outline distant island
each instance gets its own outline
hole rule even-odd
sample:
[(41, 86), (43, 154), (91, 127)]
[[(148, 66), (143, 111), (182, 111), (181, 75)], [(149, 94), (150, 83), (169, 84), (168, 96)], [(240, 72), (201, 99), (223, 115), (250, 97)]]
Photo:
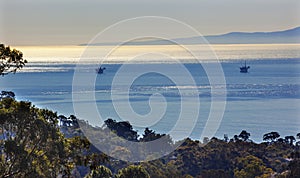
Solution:
[[(204, 36), (209, 43), (214, 44), (273, 44), (278, 43), (276, 44), (293, 43), (300, 43), (300, 26), (295, 28), (282, 31), (266, 32), (232, 32), (224, 34), (218, 35), (214, 35)], [(148, 39), (136, 41), (126, 43), (126, 45), (168, 45), (173, 44), (169, 41), (164, 40)], [(180, 38), (172, 39), (182, 44), (198, 44), (201, 38), (200, 36), (194, 36), (196, 37)], [(95, 46), (113, 45), (120, 44), (117, 42), (105, 42), (101, 43), (89, 44)], [(80, 46), (85, 46), (88, 44), (80, 44)]]
[[(299, 27), (291, 29), (282, 31), (268, 32), (254, 32), (250, 33), (246, 32), (233, 32), (221, 35), (210, 36), (206, 36), (206, 38), (210, 43), (217, 44), (262, 44), (283, 43), (300, 43), (300, 27)], [(191, 43), (194, 38), (190, 38), (187, 40), (191, 40)]]

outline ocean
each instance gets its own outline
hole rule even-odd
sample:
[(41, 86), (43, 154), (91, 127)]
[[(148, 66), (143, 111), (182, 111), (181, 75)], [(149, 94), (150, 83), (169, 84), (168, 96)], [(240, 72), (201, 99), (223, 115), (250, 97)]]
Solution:
[[(195, 83), (183, 82), (187, 79), (177, 69), (177, 65), (168, 60), (147, 58), (137, 63), (129, 64), (131, 70), (126, 70), (122, 75), (123, 79), (113, 86), (116, 74), (122, 69), (122, 57), (126, 57), (130, 50), (134, 50), (134, 46), (129, 46), (127, 52), (113, 55), (114, 60), (101, 65), (106, 68), (103, 74), (97, 76), (95, 69), (100, 65), (95, 61), (77, 64), (78, 60), (84, 47), (53, 48), (49, 47), (30, 48), (26, 47), (16, 48), (24, 51), (25, 57), (27, 51), (29, 63), (20, 72), (2, 77), (0, 81), (1, 90), (7, 90), (15, 92), (17, 100), (31, 101), (35, 106), (50, 109), (60, 114), (68, 115), (72, 114), (79, 115), (81, 119), (88, 120), (91, 125), (103, 126), (103, 122), (87, 107), (95, 104), (98, 114), (104, 119), (111, 118), (119, 121), (124, 120), (132, 121), (134, 127), (141, 135), (145, 126), (159, 133), (174, 133), (174, 139), (180, 139), (186, 136), (196, 139), (202, 139), (202, 133), (208, 121), (209, 114), (215, 111), (211, 108), (213, 91), (218, 95), (226, 96), (224, 101), (216, 99), (216, 103), (223, 102), (225, 109), (224, 114), (219, 123), (215, 124), (211, 129), (215, 137), (222, 138), (226, 133), (230, 138), (244, 130), (250, 132), (252, 141), (261, 142), (263, 134), (276, 130), (283, 137), (289, 135), (295, 135), (300, 132), (300, 45), (217, 45), (213, 47), (220, 60), (221, 69), (224, 73), (225, 84), (211, 84), (208, 75), (205, 70), (205, 64), (217, 64), (215, 60), (203, 59), (202, 63), (196, 63), (187, 59), (180, 61), (184, 68), (191, 76)], [(78, 76), (95, 76), (94, 87), (82, 86), (74, 90), (74, 70)], [(135, 69), (146, 69), (143, 74), (133, 79), (129, 84), (126, 77), (130, 77)], [(178, 84), (168, 76), (149, 70), (158, 68), (182, 82)], [(239, 73), (239, 67), (245, 62), (251, 67), (248, 73)], [(140, 118), (151, 115), (151, 121), (139, 122), (134, 122), (134, 118)], [(80, 111), (74, 109), (74, 103), (84, 103)], [(179, 51), (173, 49), (175, 54), (185, 58)], [(91, 94), (95, 100), (89, 100), (85, 96)], [(195, 108), (200, 110), (195, 121)], [(183, 119), (179, 125), (175, 125), (179, 118)], [(82, 96), (81, 101), (73, 98)], [(187, 106), (182, 113), (183, 105)], [(199, 98), (199, 102), (194, 98)], [(160, 48), (156, 46), (152, 48)]]

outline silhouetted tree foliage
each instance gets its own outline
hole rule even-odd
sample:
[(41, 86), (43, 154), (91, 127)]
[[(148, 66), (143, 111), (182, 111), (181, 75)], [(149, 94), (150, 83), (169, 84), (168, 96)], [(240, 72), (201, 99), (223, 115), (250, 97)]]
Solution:
[(227, 134), (224, 134), (224, 141), (227, 142), (229, 141), (229, 138)]
[[(300, 133), (297, 133), (296, 138), (300, 140)], [(296, 144), (296, 146), (300, 146), (300, 141), (297, 141)]]
[(11, 50), (9, 46), (6, 47), (4, 44), (0, 44), (0, 75), (5, 75), (10, 73), (14, 73), (19, 69), (20, 69), (26, 65), (24, 64), (28, 62), (24, 59), (23, 58), (23, 53), (15, 49)]
[(265, 141), (269, 141), (273, 142), (277, 140), (276, 139), (280, 137), (279, 133), (277, 132), (269, 132), (271, 133), (267, 133), (263, 135), (263, 140)]
[(71, 119), (71, 123), (73, 127), (78, 128), (79, 127), (78, 118), (75, 116), (74, 115), (70, 115), (69, 118), (70, 121)]
[(293, 145), (294, 141), (296, 141), (295, 137), (293, 136), (286, 136), (285, 139), (285, 141), (291, 145)]
[(239, 134), (239, 136), (238, 137), (244, 141), (248, 141), (251, 134), (244, 130)]
[(69, 127), (73, 126), (71, 127), (75, 128), (79, 128), (78, 118), (76, 116), (72, 115), (70, 115), (67, 119), (67, 117), (63, 115), (59, 115), (58, 118), (60, 122), (61, 127), (62, 126)]
[(59, 115), (58, 118), (60, 122), (60, 125), (63, 126), (68, 126), (67, 122), (68, 123), (67, 121), (69, 119), (63, 115)]
[(115, 120), (111, 119), (107, 119), (105, 122), (106, 126), (112, 131), (116, 133), (117, 135), (126, 139), (130, 141), (137, 141), (138, 137), (137, 131), (134, 131), (132, 125), (128, 122), (126, 121), (118, 122)]
[(143, 136), (140, 140), (140, 141), (145, 142), (156, 140), (161, 138), (167, 135), (165, 134), (160, 134), (154, 133), (156, 132), (148, 128), (145, 128)]
[(148, 146), (142, 149), (144, 149), (150, 152), (153, 152), (163, 154), (165, 150), (170, 150), (173, 145), (173, 141), (171, 137), (169, 135), (156, 133), (156, 132), (148, 128), (145, 128), (144, 132), (143, 137), (138, 140), (141, 142), (146, 142), (155, 141), (155, 143), (147, 145)]
[(15, 93), (11, 91), (2, 91), (1, 90), (0, 99), (5, 98), (13, 98), (11, 99), (15, 98)]

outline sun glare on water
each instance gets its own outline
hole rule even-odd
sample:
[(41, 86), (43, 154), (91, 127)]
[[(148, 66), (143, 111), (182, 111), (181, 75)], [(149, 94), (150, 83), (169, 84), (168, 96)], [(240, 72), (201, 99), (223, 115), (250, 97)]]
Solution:
[[(193, 58), (182, 46), (174, 45), (143, 45), (137, 46), (130, 45), (126, 46), (121, 46), (117, 47), (106, 56), (107, 50), (108, 46), (94, 46), (88, 47), (90, 59), (85, 59), (85, 61), (80, 60), (81, 57), (87, 46), (14, 46), (11, 48), (16, 48), (24, 53), (24, 57), (31, 63), (77, 63), (77, 61), (91, 63), (100, 61), (99, 56), (103, 56), (104, 53), (106, 57), (105, 62), (110, 63), (118, 63), (134, 59), (136, 54), (148, 54), (139, 58), (144, 62), (172, 62), (173, 58), (162, 54), (171, 54), (177, 58), (182, 60), (188, 62)], [(218, 44), (210, 46), (220, 60), (236, 60), (245, 59), (249, 60), (256, 59), (300, 58), (300, 44), (223, 44)], [(207, 46), (202, 49), (197, 45), (190, 45), (190, 47), (204, 53), (200, 60), (211, 60), (209, 55), (205, 55), (205, 50), (209, 49)], [(154, 55), (150, 53), (156, 53)]]

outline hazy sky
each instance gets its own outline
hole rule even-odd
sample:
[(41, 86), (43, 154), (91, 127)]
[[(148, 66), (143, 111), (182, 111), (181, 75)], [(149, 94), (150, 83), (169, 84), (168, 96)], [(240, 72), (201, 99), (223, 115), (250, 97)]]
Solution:
[[(205, 35), (220, 34), (235, 31), (272, 31), (289, 29), (300, 25), (300, 0), (158, 0), (54, 0), (49, 1), (43, 0), (0, 0), (0, 42), (9, 45), (74, 45), (88, 42), (95, 35), (108, 26), (125, 19), (140, 16), (164, 16), (174, 18), (182, 21), (192, 26)], [(129, 32), (124, 32), (125, 35)]]

